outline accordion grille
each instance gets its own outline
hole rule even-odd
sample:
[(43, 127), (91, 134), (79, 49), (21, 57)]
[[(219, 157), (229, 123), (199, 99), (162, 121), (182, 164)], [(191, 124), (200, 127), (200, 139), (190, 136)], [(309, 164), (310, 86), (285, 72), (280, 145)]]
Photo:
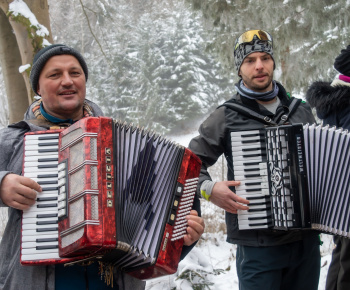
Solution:
[(95, 138), (91, 138), (90, 141), (90, 159), (93, 160), (97, 160), (97, 139)]
[(78, 128), (70, 132), (64, 136), (62, 137), (61, 142), (61, 147), (64, 147), (83, 134), (83, 130), (82, 128)]
[(91, 197), (91, 219), (94, 220), (99, 220), (98, 211), (98, 196), (94, 195), (92, 196)]
[(71, 197), (78, 193), (83, 191), (85, 187), (85, 171), (83, 166), (81, 169), (70, 175), (69, 180), (69, 197)]
[(61, 240), (62, 247), (66, 247), (78, 240), (83, 236), (84, 232), (84, 228), (80, 228), (72, 233), (72, 234), (62, 237)]
[(81, 152), (84, 152), (84, 146), (83, 141), (81, 141), (79, 142), (71, 147), (70, 146), (69, 160), (69, 164), (70, 162), (69, 168), (74, 168), (80, 164), (83, 163), (84, 159), (84, 154)]
[(72, 227), (77, 224), (84, 221), (84, 197), (82, 197), (69, 204), (69, 221), (70, 227)]
[(97, 166), (92, 166), (90, 167), (91, 171), (91, 189), (98, 189), (98, 170)]

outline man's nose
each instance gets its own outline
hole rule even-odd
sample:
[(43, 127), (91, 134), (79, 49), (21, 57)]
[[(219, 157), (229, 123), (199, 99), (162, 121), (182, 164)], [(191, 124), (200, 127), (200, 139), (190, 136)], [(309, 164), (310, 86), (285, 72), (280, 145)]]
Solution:
[(68, 85), (72, 85), (73, 83), (73, 81), (69, 73), (64, 73), (62, 76), (62, 85), (66, 86)]
[(261, 59), (257, 59), (256, 64), (256, 69), (258, 70), (262, 68), (263, 68), (263, 63)]

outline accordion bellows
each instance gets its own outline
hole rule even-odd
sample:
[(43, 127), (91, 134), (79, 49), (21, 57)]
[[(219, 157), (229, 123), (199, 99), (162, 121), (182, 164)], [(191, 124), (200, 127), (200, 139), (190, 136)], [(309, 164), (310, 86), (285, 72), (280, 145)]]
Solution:
[[(70, 260), (96, 260), (119, 268), (141, 279), (146, 279), (176, 272), (183, 244), (183, 237), (186, 232), (187, 222), (185, 218), (192, 208), (194, 197), (196, 191), (201, 163), (198, 157), (189, 150), (149, 131), (103, 117), (89, 117), (81, 120), (61, 132), (59, 136), (57, 178), (58, 251), (60, 256), (50, 262), (66, 262)], [(24, 256), (22, 248), (22, 264), (41, 263)], [(26, 213), (22, 216), (24, 223)], [(51, 263), (47, 260), (42, 263)]]

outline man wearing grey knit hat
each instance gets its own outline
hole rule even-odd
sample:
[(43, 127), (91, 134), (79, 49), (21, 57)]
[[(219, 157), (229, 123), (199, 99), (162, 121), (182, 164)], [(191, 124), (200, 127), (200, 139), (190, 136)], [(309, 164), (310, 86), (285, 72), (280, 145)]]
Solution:
[[(0, 207), (8, 207), (9, 219), (0, 246), (0, 290), (15, 289), (35, 290), (40, 289), (117, 289), (122, 290), (127, 289), (140, 290), (145, 288), (145, 282), (135, 278), (120, 270), (115, 268), (108, 278), (112, 277), (114, 287), (105, 283), (101, 278), (103, 274), (97, 262), (91, 264), (77, 265), (66, 267), (62, 264), (54, 265), (28, 265), (24, 266), (20, 265), (21, 234), (21, 216), (22, 210), (29, 209), (41, 197), (42, 191), (41, 185), (32, 179), (21, 176), (23, 157), (23, 140), (26, 132), (65, 128), (82, 118), (92, 116), (103, 116), (102, 111), (98, 106), (85, 98), (88, 75), (88, 68), (82, 55), (73, 48), (60, 44), (53, 44), (39, 51), (34, 58), (30, 79), (33, 91), (41, 97), (30, 106), (25, 115), (25, 120), (12, 125), (0, 131)], [(204, 231), (203, 220), (194, 210), (187, 216), (188, 224), (187, 232), (184, 237), (184, 244), (181, 254), (181, 259), (191, 250)], [(199, 200), (195, 200), (194, 209), (200, 211)], [(30, 242), (26, 248), (35, 247)], [(58, 243), (57, 238), (53, 246), (57, 247)], [(48, 225), (51, 229), (55, 229), (55, 225)], [(57, 216), (53, 218), (57, 224)], [(48, 222), (52, 224), (52, 219)], [(33, 236), (37, 233), (33, 232)]]
[[(270, 213), (270, 196), (268, 183), (260, 172), (259, 165), (265, 158), (264, 149), (255, 148), (246, 141), (240, 143), (240, 134), (251, 136), (251, 130), (260, 130), (267, 126), (276, 126), (286, 124), (311, 123), (315, 121), (310, 108), (306, 103), (289, 95), (281, 84), (273, 79), (275, 65), (272, 36), (268, 32), (259, 29), (246, 31), (238, 37), (233, 48), (235, 66), (239, 79), (236, 85), (237, 94), (217, 108), (204, 122), (199, 129), (199, 135), (191, 140), (189, 147), (203, 161), (199, 183), (198, 194), (226, 211), (227, 241), (237, 245), (236, 265), (240, 290), (263, 289), (302, 289), (317, 290), (320, 270), (320, 257), (318, 233), (310, 231), (274, 231)], [(212, 181), (208, 169), (223, 155), (227, 160), (227, 181)], [(251, 164), (245, 157), (250, 151), (255, 158)], [(250, 133), (240, 133), (249, 129)]]
[[(21, 233), (21, 212), (33, 205), (42, 193), (41, 185), (27, 177), (21, 176), (23, 157), (23, 140), (26, 132), (65, 128), (81, 118), (91, 116), (103, 116), (101, 109), (95, 104), (85, 98), (86, 90), (86, 82), (88, 78), (88, 68), (82, 55), (73, 48), (62, 44), (54, 44), (44, 48), (35, 55), (30, 76), (30, 81), (34, 92), (41, 97), (30, 106), (25, 115), (25, 120), (11, 125), (4, 129), (0, 130), (0, 206), (8, 208), (9, 217), (0, 246), (0, 290), (7, 289), (27, 289), (31, 290), (42, 289), (101, 289), (113, 289), (101, 279), (100, 270), (97, 263), (83, 266), (77, 265), (66, 267), (62, 264), (54, 265), (20, 265)], [(115, 289), (144, 289), (146, 283), (117, 270), (114, 282)]]

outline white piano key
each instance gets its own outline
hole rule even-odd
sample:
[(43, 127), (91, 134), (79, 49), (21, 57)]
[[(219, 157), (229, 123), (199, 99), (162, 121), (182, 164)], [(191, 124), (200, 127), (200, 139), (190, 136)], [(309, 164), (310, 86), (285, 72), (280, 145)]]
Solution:
[(39, 234), (37, 235), (31, 233), (33, 232), (29, 232), (29, 234), (22, 236), (22, 242), (34, 242), (38, 240), (53, 239), (58, 239), (58, 235), (57, 232), (52, 232), (40, 233), (40, 236)]
[(27, 156), (27, 154), (24, 158), (24, 161), (27, 162), (43, 162), (44, 160), (48, 160), (52, 161), (57, 160), (56, 162), (58, 163), (58, 152), (54, 152), (49, 155), (41, 156), (40, 155), (34, 156)]
[(239, 216), (239, 220), (253, 219), (257, 218), (255, 219), (263, 219), (267, 218), (268, 214), (267, 212), (260, 212), (256, 213), (252, 213), (248, 215), (239, 213), (242, 215)]
[(50, 259), (60, 259), (60, 258), (58, 254), (58, 250), (57, 252), (51, 253), (47, 253), (41, 254), (37, 253), (31, 254), (22, 254), (21, 257), (22, 261), (35, 261), (45, 259), (45, 260)]
[(44, 140), (57, 139), (59, 138), (59, 133), (50, 133), (46, 134), (30, 134), (25, 136), (25, 140)]
[(58, 140), (57, 138), (55, 139), (40, 140), (36, 139), (26, 139), (25, 142), (25, 146), (31, 146), (33, 145), (40, 146), (40, 144), (52, 144), (56, 146), (58, 146)]
[(57, 231), (58, 225), (57, 223), (53, 224), (44, 225), (40, 225), (33, 223), (25, 223), (27, 224), (22, 224), (22, 230), (23, 232), (27, 230), (35, 230), (39, 232), (43, 232), (46, 229), (47, 232), (53, 231)]
[(41, 250), (33, 248), (22, 248), (22, 257), (23, 255), (36, 254), (52, 254), (57, 253), (58, 255), (58, 249), (55, 247), (51, 249), (41, 249)]
[(58, 249), (58, 241), (52, 242), (36, 242), (32, 241), (34, 242), (22, 242), (22, 249), (31, 249), (42, 246), (56, 246), (56, 249)]
[(45, 237), (49, 235), (56, 235), (58, 238), (58, 230), (39, 231), (38, 231), (35, 229), (25, 229), (27, 230), (22, 230), (22, 236), (36, 236), (38, 238)]
[[(35, 179), (34, 178), (39, 180), (40, 178), (44, 178), (57, 179), (58, 174), (57, 170), (48, 170), (44, 172), (43, 171), (37, 172), (29, 171), (29, 173), (27, 169), (23, 175), (29, 178)], [(38, 180), (34, 180), (36, 181)]]
[(57, 162), (53, 161), (46, 161), (48, 162), (42, 161), (43, 162), (38, 161), (34, 161), (26, 162), (25, 160), (24, 165), (25, 168), (31, 167), (38, 168), (46, 166), (47, 169), (49, 165), (50, 166), (54, 168), (57, 168)]
[(34, 224), (42, 222), (56, 222), (57, 224), (58, 220), (58, 217), (41, 218), (32, 217), (28, 217), (24, 219), (23, 218), (22, 224)]
[[(46, 151), (48, 152), (42, 151), (40, 152), (37, 150), (32, 151), (28, 151), (26, 152), (26, 156), (41, 156), (39, 157), (49, 156), (56, 152), (56, 150), (51, 149), (54, 151)], [(58, 153), (58, 150), (57, 151)]]

